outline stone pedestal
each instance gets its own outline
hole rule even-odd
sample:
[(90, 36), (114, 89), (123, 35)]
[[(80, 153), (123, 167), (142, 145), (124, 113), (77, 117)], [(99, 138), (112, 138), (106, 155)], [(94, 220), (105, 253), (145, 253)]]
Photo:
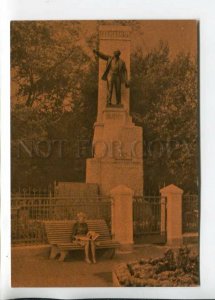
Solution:
[(123, 108), (107, 108), (103, 110), (102, 118), (103, 122), (95, 123), (94, 130), (93, 149), (94, 157), (90, 159), (87, 159), (86, 178), (86, 183), (97, 183), (99, 186), (101, 194), (109, 195), (111, 189), (119, 185), (123, 184), (129, 187), (134, 191), (135, 195), (143, 195), (143, 164), (142, 155), (143, 151), (142, 146), (142, 128), (134, 125), (127, 111)]
[[(167, 221), (166, 226), (167, 240), (167, 244), (170, 245), (180, 245), (183, 243), (182, 228), (182, 198), (183, 190), (172, 184), (166, 187), (165, 187), (160, 190), (161, 196), (166, 198), (167, 204)], [(161, 215), (161, 217), (161, 222), (163, 219)]]
[(113, 198), (112, 207), (112, 233), (115, 239), (120, 243), (122, 248), (127, 249), (131, 248), (131, 247), (133, 243), (133, 212), (132, 214), (133, 208), (133, 192), (131, 189), (124, 185), (120, 185), (112, 189), (110, 193), (112, 198)]

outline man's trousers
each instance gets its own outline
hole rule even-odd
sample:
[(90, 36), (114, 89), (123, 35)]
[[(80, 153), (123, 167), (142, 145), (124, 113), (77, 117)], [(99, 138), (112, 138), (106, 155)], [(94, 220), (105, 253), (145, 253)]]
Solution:
[(117, 104), (121, 104), (121, 81), (120, 76), (116, 75), (112, 75), (108, 80), (107, 78), (107, 86), (108, 90), (107, 99), (107, 104), (109, 105), (111, 104), (112, 94), (113, 92), (113, 88), (115, 88), (116, 98), (116, 102)]

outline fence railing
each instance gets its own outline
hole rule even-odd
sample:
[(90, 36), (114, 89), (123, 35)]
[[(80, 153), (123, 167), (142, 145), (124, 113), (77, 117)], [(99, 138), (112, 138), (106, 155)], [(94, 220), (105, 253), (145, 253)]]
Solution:
[(53, 187), (49, 186), (47, 187), (34, 187), (28, 186), (30, 187), (20, 187), (12, 190), (11, 193), (12, 197), (48, 197), (54, 194)]
[[(72, 197), (60, 197), (46, 196), (38, 196), (27, 193), (21, 196), (17, 194), (12, 195), (11, 204), (11, 236), (13, 245), (20, 244), (42, 244), (47, 242), (46, 234), (44, 224), (44, 220), (63, 220), (76, 219), (77, 213), (81, 211), (86, 213), (89, 219), (105, 219), (110, 229), (111, 227), (111, 198), (107, 197), (92, 197), (86, 198), (75, 195)], [(133, 214), (134, 236), (165, 233), (166, 229), (166, 203), (161, 196), (146, 196), (142, 197), (133, 197)], [(182, 216), (183, 232), (198, 232), (199, 228), (199, 200), (198, 195), (184, 195), (182, 203)]]
[(184, 194), (182, 200), (182, 229), (183, 233), (188, 232), (198, 232), (199, 230), (199, 199), (198, 195), (188, 195)]
[(85, 200), (77, 197), (36, 197), (28, 197), (30, 196), (22, 197), (12, 196), (11, 207), (11, 232), (12, 244), (37, 244), (46, 243), (47, 241), (43, 220), (67, 220), (76, 219), (77, 214), (79, 211), (86, 213), (89, 219), (105, 219), (109, 227), (111, 226), (111, 198), (107, 197), (98, 197)]
[[(161, 232), (161, 210), (164, 209), (164, 213), (163, 217), (165, 218), (165, 201), (160, 201), (163, 199), (159, 196), (146, 196), (144, 197), (134, 197), (133, 200), (133, 209), (134, 231), (134, 236), (142, 235), (147, 234), (160, 234)], [(165, 226), (164, 229), (165, 231)]]

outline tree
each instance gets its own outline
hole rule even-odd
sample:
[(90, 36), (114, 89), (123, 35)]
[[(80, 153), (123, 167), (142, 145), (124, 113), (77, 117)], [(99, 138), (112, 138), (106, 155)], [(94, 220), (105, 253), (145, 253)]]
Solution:
[[(55, 180), (84, 180), (85, 174), (84, 164), (86, 157), (78, 157), (73, 154), (75, 146), (79, 140), (90, 139), (96, 115), (97, 90), (96, 85), (97, 73), (95, 63), (92, 59), (80, 45), (81, 29), (78, 22), (13, 22), (11, 30), (12, 36), (11, 61), (13, 82), (12, 87), (15, 98), (12, 102), (12, 156), (13, 160), (12, 169), (13, 184), (18, 185), (31, 182), (34, 184), (49, 183)], [(66, 146), (62, 157), (56, 157), (56, 149), (52, 149), (51, 154), (47, 156), (46, 154), (47, 143), (55, 141), (55, 146), (66, 140)], [(39, 153), (35, 153), (32, 143), (39, 143), (41, 149)], [(23, 148), (23, 142), (28, 149), (30, 154)]]
[(132, 57), (132, 84), (131, 97), (133, 116), (136, 122), (143, 126), (144, 132), (143, 136), (145, 149), (144, 170), (145, 187), (148, 192), (158, 192), (159, 188), (165, 184), (174, 183), (182, 187), (186, 190), (190, 190), (196, 192), (197, 188), (198, 174), (198, 101), (197, 74), (196, 61), (193, 61), (188, 54), (181, 53), (173, 60), (169, 60), (169, 50), (168, 45), (161, 42), (159, 47), (148, 54), (144, 56), (141, 50), (137, 51)]
[[(60, 108), (66, 99), (71, 101), (80, 91), (79, 78), (86, 72), (89, 62), (89, 58), (79, 45), (79, 41), (80, 29), (79, 22), (72, 22), (72, 24), (61, 22), (57, 23), (41, 22), (36, 22), (32, 21), (28, 22), (12, 22), (11, 33), (11, 53), (12, 79), (17, 83), (17, 98), (21, 101), (26, 97), (26, 105), (30, 106), (34, 105), (43, 112), (56, 110)], [(59, 36), (59, 28), (62, 30), (63, 34)]]

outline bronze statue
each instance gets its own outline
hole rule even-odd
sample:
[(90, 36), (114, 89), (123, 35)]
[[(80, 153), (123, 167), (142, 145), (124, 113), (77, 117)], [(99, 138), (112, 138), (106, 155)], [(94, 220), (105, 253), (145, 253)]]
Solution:
[(113, 56), (107, 55), (100, 52), (94, 49), (93, 51), (96, 55), (102, 59), (106, 60), (107, 62), (106, 68), (102, 77), (102, 81), (103, 80), (107, 81), (108, 94), (107, 95), (107, 106), (111, 106), (111, 101), (113, 89), (113, 86), (115, 89), (116, 97), (116, 101), (117, 105), (121, 105), (121, 85), (123, 82), (128, 89), (129, 85), (126, 66), (125, 63), (120, 57), (121, 52), (118, 50), (114, 51)]

